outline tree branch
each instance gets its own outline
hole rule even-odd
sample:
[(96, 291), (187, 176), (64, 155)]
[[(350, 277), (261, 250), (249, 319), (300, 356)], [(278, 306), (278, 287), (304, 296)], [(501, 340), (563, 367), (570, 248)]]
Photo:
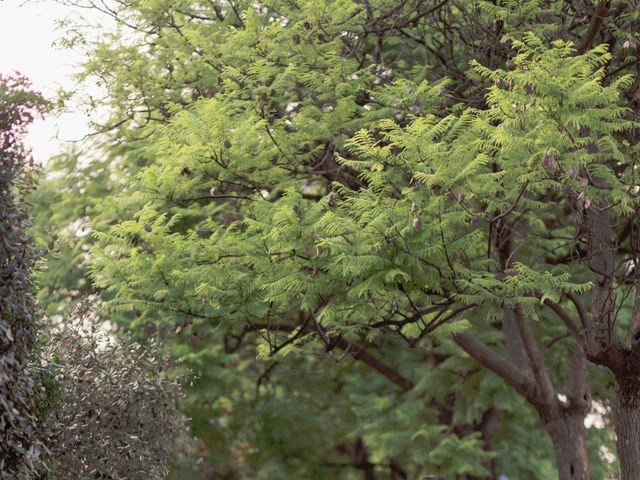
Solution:
[(516, 322), (512, 309), (508, 308), (503, 308), (503, 316), (501, 324), (501, 328), (504, 338), (504, 342), (509, 360), (524, 373), (528, 375), (530, 372), (526, 354), (522, 340)]
[(574, 305), (578, 314), (583, 330), (587, 328), (589, 323), (589, 318), (587, 312), (582, 303), (576, 294), (570, 292), (565, 295), (571, 300)]
[(589, 411), (591, 404), (591, 397), (587, 381), (587, 358), (583, 346), (577, 343), (572, 355), (567, 385), (568, 397), (571, 407), (585, 414)]
[(557, 395), (544, 361), (544, 358), (528, 319), (525, 315), (520, 305), (516, 305), (514, 312), (517, 323), (533, 375), (542, 395), (542, 398), (547, 405), (553, 405), (557, 400)]
[(525, 398), (530, 402), (537, 404), (539, 401), (535, 383), (517, 367), (467, 332), (462, 332), (453, 337), (454, 341), (469, 355), (482, 365), (496, 374)]
[(544, 300), (544, 304), (550, 308), (563, 322), (572, 335), (577, 339), (580, 345), (584, 345), (584, 338), (583, 333), (570, 316), (567, 311), (563, 309), (560, 305), (548, 299)]
[[(362, 362), (388, 379), (404, 391), (410, 390), (414, 387), (414, 383), (392, 368), (380, 360), (369, 353), (362, 347), (357, 346), (339, 337), (331, 337), (327, 339), (330, 346), (339, 348), (357, 360)], [(290, 332), (296, 329), (295, 325), (254, 323), (245, 328), (245, 332), (252, 331), (256, 332), (262, 330), (266, 330), (278, 332)], [(307, 328), (305, 333), (310, 333), (313, 331)]]
[(608, 15), (609, 5), (609, 0), (601, 2), (596, 6), (587, 31), (581, 40), (577, 47), (577, 53), (581, 55), (585, 53), (590, 47), (598, 32), (603, 22), (604, 18)]
[(414, 383), (372, 355), (367, 352), (364, 348), (356, 346), (341, 338), (332, 339), (332, 344), (349, 354), (355, 359), (362, 362), (388, 379), (393, 383), (398, 386), (404, 391), (410, 390), (414, 387)]

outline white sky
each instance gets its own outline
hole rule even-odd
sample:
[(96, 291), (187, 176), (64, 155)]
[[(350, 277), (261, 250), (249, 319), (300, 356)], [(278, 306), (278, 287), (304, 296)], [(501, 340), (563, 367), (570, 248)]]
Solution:
[[(51, 0), (0, 0), (0, 73), (7, 74), (17, 70), (31, 79), (36, 90), (40, 91), (48, 97), (52, 97), (59, 88), (74, 89), (75, 83), (72, 78), (74, 67), (83, 59), (79, 53), (55, 48), (55, 44), (62, 34), (56, 27), (56, 20), (62, 19), (70, 15), (78, 15), (80, 12)], [(82, 112), (70, 112), (56, 117), (50, 116), (44, 120), (38, 121), (31, 127), (27, 142), (32, 148), (36, 162), (45, 163), (52, 154), (59, 152), (66, 142), (81, 139), (88, 131), (88, 121)], [(82, 16), (93, 23), (104, 22), (104, 17), (82, 10)]]

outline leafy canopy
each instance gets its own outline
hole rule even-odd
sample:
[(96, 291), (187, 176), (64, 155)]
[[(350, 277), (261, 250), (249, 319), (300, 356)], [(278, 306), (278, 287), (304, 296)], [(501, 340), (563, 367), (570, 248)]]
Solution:
[[(634, 127), (625, 100), (633, 83), (624, 66), (628, 48), (580, 47), (586, 23), (567, 33), (572, 15), (561, 2), (376, 2), (330, 1), (202, 2), (157, 0), (116, 3), (112, 11), (123, 31), (97, 44), (86, 66), (85, 76), (94, 76), (108, 88), (113, 116), (105, 128), (106, 161), (82, 166), (75, 155), (62, 156), (55, 167), (67, 174), (48, 183), (59, 199), (41, 218), (54, 216), (62, 246), (45, 279), (45, 296), (56, 309), (69, 289), (96, 288), (110, 305), (113, 319), (144, 334), (170, 337), (176, 355), (198, 374), (185, 404), (210, 466), (261, 478), (348, 478), (368, 469), (399, 469), (411, 477), (436, 471), (449, 477), (503, 473), (516, 478), (554, 475), (549, 446), (532, 411), (501, 382), (469, 360), (451, 341), (459, 332), (469, 332), (502, 353), (507, 349), (499, 323), (505, 308), (521, 305), (544, 345), (554, 382), (566, 379), (572, 342), (544, 302), (566, 303), (566, 294), (584, 296), (592, 285), (586, 264), (568, 261), (584, 248), (578, 210), (607, 203), (620, 222), (637, 208), (636, 147), (622, 136)], [(611, 444), (610, 430), (592, 428), (593, 478), (604, 478), (609, 467), (600, 456), (600, 446)], [(76, 240), (67, 227), (81, 217), (96, 233)], [(616, 21), (616, 38), (625, 38), (635, 18), (632, 13)], [(482, 432), (494, 411), (503, 419), (490, 437)], [(593, 378), (606, 405), (606, 380), (596, 372)], [(83, 287), (80, 283), (90, 259), (92, 279)], [(397, 376), (364, 356), (370, 352)], [(546, 455), (524, 454), (533, 445)], [(82, 261), (70, 274), (65, 265)], [(609, 65), (623, 65), (613, 76)]]

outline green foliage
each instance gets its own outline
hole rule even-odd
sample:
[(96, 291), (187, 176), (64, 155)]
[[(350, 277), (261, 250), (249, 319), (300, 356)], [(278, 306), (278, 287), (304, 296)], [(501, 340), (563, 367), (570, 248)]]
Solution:
[[(38, 238), (55, 238), (58, 249), (41, 278), (41, 297), (53, 312), (67, 304), (69, 292), (93, 289), (107, 301), (113, 321), (136, 332), (169, 340), (183, 367), (197, 372), (184, 406), (201, 441), (205, 463), (179, 475), (255, 478), (355, 478), (368, 468), (382, 475), (397, 468), (411, 478), (436, 472), (452, 477), (554, 478), (552, 449), (532, 409), (496, 377), (479, 367), (453, 344), (456, 335), (467, 331), (503, 355), (509, 354), (500, 322), (505, 310), (519, 306), (532, 322), (554, 382), (560, 386), (572, 373), (568, 365), (575, 343), (547, 306), (551, 301), (573, 311), (568, 296), (588, 297), (592, 275), (583, 261), (584, 237), (579, 221), (585, 210), (607, 204), (621, 225), (636, 212), (638, 206), (634, 109), (637, 104), (630, 48), (597, 36), (593, 49), (575, 49), (588, 30), (579, 2), (392, 2), (388, 1), (198, 2), (182, 0), (121, 3), (113, 10), (121, 30), (93, 46), (84, 75), (97, 77), (108, 90), (112, 115), (102, 140), (107, 160), (82, 164), (76, 152), (57, 158), (50, 168), (57, 172), (36, 196)], [(611, 429), (589, 428), (593, 478), (607, 478), (611, 469), (599, 447), (611, 445)], [(619, 1), (620, 15), (605, 23), (619, 40), (634, 34), (638, 16)], [(606, 406), (610, 398), (602, 372), (591, 372), (594, 395)], [(501, 418), (491, 436), (482, 427), (494, 413)], [(93, 233), (78, 239), (79, 220)], [(623, 324), (628, 323), (629, 301), (622, 301)]]

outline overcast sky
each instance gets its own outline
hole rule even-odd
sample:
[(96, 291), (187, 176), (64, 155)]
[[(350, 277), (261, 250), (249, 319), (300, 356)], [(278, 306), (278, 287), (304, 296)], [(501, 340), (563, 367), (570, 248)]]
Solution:
[[(80, 12), (50, 0), (0, 0), (0, 73), (21, 72), (31, 79), (36, 89), (48, 96), (52, 96), (58, 88), (72, 89), (75, 85), (71, 76), (75, 67), (82, 59), (79, 53), (56, 49), (56, 42), (62, 34), (56, 28), (56, 20), (81, 13), (92, 23), (105, 22), (104, 18), (95, 14), (88, 17), (86, 11)], [(59, 151), (66, 141), (81, 139), (88, 131), (87, 120), (81, 112), (63, 114), (57, 118), (51, 117), (37, 122), (32, 126), (27, 142), (32, 147), (35, 159), (43, 163), (53, 154)]]

